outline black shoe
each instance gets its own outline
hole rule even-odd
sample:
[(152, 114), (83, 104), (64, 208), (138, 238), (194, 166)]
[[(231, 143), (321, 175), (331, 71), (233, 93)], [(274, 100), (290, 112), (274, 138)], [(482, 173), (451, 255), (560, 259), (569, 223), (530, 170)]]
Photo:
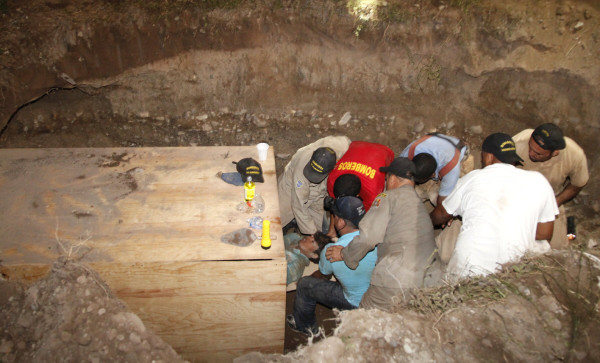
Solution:
[(316, 336), (320, 334), (320, 329), (316, 326), (311, 327), (313, 328), (308, 328), (305, 330), (299, 330), (296, 325), (295, 319), (293, 315), (294, 314), (288, 314), (286, 318), (287, 325), (293, 330), (300, 333), (308, 335), (312, 335)]

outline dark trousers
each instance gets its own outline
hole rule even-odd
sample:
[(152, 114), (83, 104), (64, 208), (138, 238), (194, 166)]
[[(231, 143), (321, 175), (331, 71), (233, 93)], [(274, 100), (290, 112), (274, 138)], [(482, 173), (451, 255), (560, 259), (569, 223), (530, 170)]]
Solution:
[(319, 303), (330, 308), (337, 308), (341, 310), (348, 310), (357, 308), (348, 302), (344, 296), (342, 287), (340, 283), (335, 281), (330, 281), (318, 278), (308, 276), (300, 279), (297, 284), (296, 297), (294, 303), (294, 308), (293, 313), (297, 329), (305, 331), (313, 329), (317, 327), (315, 312), (316, 304)]

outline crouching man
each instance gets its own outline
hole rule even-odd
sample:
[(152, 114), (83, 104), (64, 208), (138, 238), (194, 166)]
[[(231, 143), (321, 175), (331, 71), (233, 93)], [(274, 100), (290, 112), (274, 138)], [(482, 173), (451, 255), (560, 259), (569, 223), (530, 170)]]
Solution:
[[(326, 245), (322, 252), (319, 262), (319, 270), (311, 276), (304, 277), (298, 281), (293, 312), (286, 319), (289, 326), (298, 332), (317, 334), (319, 330), (315, 315), (315, 309), (317, 303), (333, 308), (348, 310), (357, 308), (370, 283), (371, 275), (376, 263), (377, 255), (376, 249), (366, 254), (356, 269), (350, 269), (342, 262), (329, 262), (325, 257), (326, 249), (335, 246), (346, 246), (353, 238), (359, 234), (358, 225), (365, 212), (362, 201), (358, 198), (351, 196), (347, 196), (336, 199), (328, 199), (327, 207), (331, 211), (334, 225), (339, 237), (337, 242)], [(335, 275), (336, 281), (330, 281), (331, 275)]]
[(543, 175), (537, 172), (522, 170), (514, 167), (523, 161), (517, 154), (514, 142), (508, 134), (496, 133), (488, 136), (482, 144), (482, 169), (473, 171), (461, 178), (452, 192), (432, 213), (434, 224), (443, 225), (454, 216), (462, 215), (462, 226), (447, 268), (448, 277), (454, 279), (470, 276), (483, 275), (496, 272), (501, 264), (521, 258), (527, 252), (545, 252), (551, 248), (545, 240), (551, 239), (555, 217), (559, 212), (552, 188)]
[(412, 289), (432, 285), (439, 281), (439, 264), (434, 261), (436, 257), (433, 226), (429, 215), (414, 188), (415, 165), (411, 160), (399, 156), (388, 166), (379, 169), (387, 174), (386, 191), (377, 197), (360, 225), (360, 235), (345, 247), (341, 246), (333, 246), (325, 250), (327, 260), (332, 261), (342, 261), (352, 270), (362, 265), (361, 259), (377, 246), (378, 259), (369, 287), (360, 304), (360, 308), (376, 308), (388, 311), (393, 307), (397, 300)]

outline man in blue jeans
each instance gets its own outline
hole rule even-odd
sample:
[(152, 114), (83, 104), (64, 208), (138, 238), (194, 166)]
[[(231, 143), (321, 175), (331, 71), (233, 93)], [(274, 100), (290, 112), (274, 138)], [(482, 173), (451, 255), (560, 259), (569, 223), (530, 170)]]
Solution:
[[(288, 315), (286, 319), (289, 326), (296, 331), (309, 334), (318, 334), (319, 330), (315, 314), (315, 309), (317, 303), (333, 308), (344, 310), (354, 309), (358, 307), (363, 295), (369, 287), (371, 277), (377, 258), (377, 248), (366, 254), (355, 270), (350, 269), (341, 261), (330, 263), (324, 255), (328, 247), (335, 245), (346, 246), (359, 234), (358, 225), (365, 213), (364, 205), (358, 197), (346, 196), (337, 199), (327, 198), (326, 207), (332, 214), (332, 221), (339, 236), (338, 242), (327, 244), (322, 252), (319, 262), (319, 270), (312, 275), (303, 278), (298, 281), (294, 305), (293, 314)], [(337, 281), (330, 281), (331, 275), (335, 275)]]

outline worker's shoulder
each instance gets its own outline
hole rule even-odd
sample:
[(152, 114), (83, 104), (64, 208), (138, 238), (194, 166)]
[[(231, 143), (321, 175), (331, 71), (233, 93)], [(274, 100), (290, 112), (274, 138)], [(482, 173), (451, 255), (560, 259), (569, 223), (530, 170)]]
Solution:
[(511, 137), (515, 143), (524, 142), (528, 142), (534, 130), (532, 129), (525, 129)]
[(386, 192), (381, 192), (383, 193), (378, 194), (373, 201), (372, 205), (371, 206), (372, 210), (373, 208), (375, 209), (379, 208), (383, 202), (387, 201), (388, 195)]
[(585, 153), (582, 147), (575, 141), (569, 137), (566, 136), (564, 137), (566, 146), (565, 147), (564, 151), (570, 153), (571, 153), (576, 156), (580, 156), (581, 155), (585, 156)]

